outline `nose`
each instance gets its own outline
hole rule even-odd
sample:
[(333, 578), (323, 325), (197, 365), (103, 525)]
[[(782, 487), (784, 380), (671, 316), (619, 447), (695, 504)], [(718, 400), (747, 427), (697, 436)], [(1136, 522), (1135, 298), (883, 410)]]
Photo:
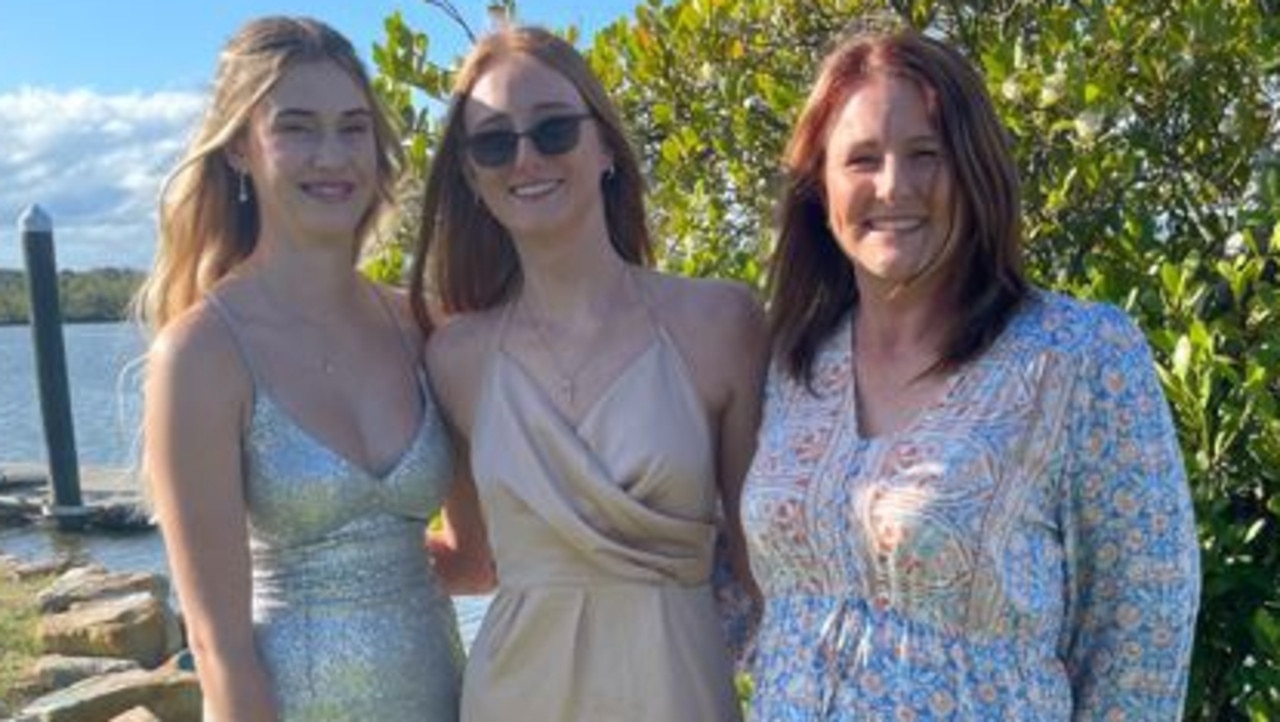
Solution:
[(339, 167), (346, 163), (348, 156), (348, 151), (339, 133), (332, 131), (325, 131), (319, 133), (313, 155), (314, 164), (318, 167)]
[(905, 169), (896, 154), (891, 153), (884, 156), (880, 168), (875, 177), (875, 185), (877, 196), (881, 201), (890, 202), (897, 200), (898, 194), (906, 182)]
[(522, 167), (527, 164), (541, 158), (541, 154), (537, 149), (531, 137), (526, 134), (521, 134), (517, 136), (515, 151), (515, 156), (512, 162), (512, 167), (517, 168)]

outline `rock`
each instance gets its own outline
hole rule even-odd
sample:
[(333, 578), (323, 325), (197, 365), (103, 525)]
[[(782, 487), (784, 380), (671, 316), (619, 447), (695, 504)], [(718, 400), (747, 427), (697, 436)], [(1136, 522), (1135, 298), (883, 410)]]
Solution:
[(91, 522), (95, 528), (115, 532), (126, 532), (149, 531), (155, 529), (155, 524), (144, 505), (133, 503), (110, 503), (95, 507), (94, 514)]
[(38, 623), (38, 638), (46, 652), (65, 655), (122, 658), (134, 660), (146, 668), (153, 668), (175, 652), (181, 645), (181, 634), (168, 603), (155, 598), (150, 592), (138, 592), (117, 597), (98, 599), (76, 604), (67, 612), (44, 616)]
[(0, 526), (13, 527), (24, 526), (30, 523), (38, 510), (31, 504), (20, 499), (6, 496), (0, 496)]
[(46, 655), (38, 659), (31, 674), (32, 688), (36, 695), (43, 694), (70, 686), (87, 678), (140, 668), (138, 663), (132, 660), (101, 657), (75, 657), (59, 655)]
[(139, 706), (131, 709), (122, 714), (112, 718), (111, 722), (162, 722), (162, 720), (154, 715), (147, 707)]
[(39, 698), (28, 705), (21, 714), (47, 722), (108, 722), (117, 716), (140, 707), (146, 708), (154, 718), (170, 722), (199, 722), (201, 713), (201, 695), (195, 674), (167, 669), (153, 671), (131, 670), (88, 679), (70, 687)]
[(146, 591), (159, 600), (167, 600), (169, 592), (168, 580), (162, 575), (139, 573), (110, 573), (101, 566), (93, 565), (74, 568), (67, 571), (36, 596), (42, 613), (57, 613), (67, 611), (73, 604), (96, 599)]
[(72, 566), (74, 561), (70, 556), (62, 555), (50, 559), (19, 564), (13, 571), (17, 579), (22, 580), (53, 574), (60, 574)]

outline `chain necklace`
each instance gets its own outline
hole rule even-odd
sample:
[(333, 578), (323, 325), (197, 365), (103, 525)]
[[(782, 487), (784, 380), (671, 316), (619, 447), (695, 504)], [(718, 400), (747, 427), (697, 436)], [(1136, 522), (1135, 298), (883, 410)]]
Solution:
[[(534, 329), (536, 339), (550, 362), (556, 378), (555, 394), (569, 407), (573, 407), (576, 402), (577, 381), (597, 355), (592, 353), (585, 354), (583, 359), (566, 371), (567, 364), (563, 363), (547, 336), (546, 327), (548, 314), (544, 312), (536, 319), (530, 314), (528, 309), (524, 309), (524, 314)], [(620, 274), (629, 279), (633, 278), (630, 265), (625, 265)], [(521, 295), (521, 304), (528, 298), (528, 293)]]
[[(257, 285), (271, 306), (296, 320), (301, 325), (320, 326), (319, 322), (308, 318), (294, 311), (281, 301), (267, 283), (261, 274), (257, 274), (255, 278)], [(319, 357), (319, 370), (325, 375), (332, 375), (337, 367), (337, 354), (327, 348), (321, 348), (318, 353)]]

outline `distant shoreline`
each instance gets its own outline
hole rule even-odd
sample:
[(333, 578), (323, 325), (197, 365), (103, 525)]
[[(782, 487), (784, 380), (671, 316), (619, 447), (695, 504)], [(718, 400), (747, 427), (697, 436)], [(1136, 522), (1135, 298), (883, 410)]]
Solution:
[[(62, 320), (63, 325), (94, 325), (120, 323), (128, 323), (133, 320), (127, 317), (114, 318), (116, 317), (84, 318), (64, 318)], [(25, 319), (15, 320), (5, 319), (0, 321), (0, 327), (25, 326), (30, 326), (30, 321)]]
[[(101, 268), (85, 271), (64, 270), (58, 272), (58, 289), (59, 303), (64, 323), (113, 323), (130, 320), (130, 303), (145, 279), (146, 272), (129, 268)], [(25, 272), (20, 270), (0, 269), (0, 326), (25, 325), (30, 323), (28, 290)]]

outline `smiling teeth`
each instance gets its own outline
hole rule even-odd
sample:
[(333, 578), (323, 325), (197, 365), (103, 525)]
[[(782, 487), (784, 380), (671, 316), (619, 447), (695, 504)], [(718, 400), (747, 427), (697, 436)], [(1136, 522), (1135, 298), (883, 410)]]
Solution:
[(880, 219), (869, 221), (868, 225), (875, 229), (901, 231), (913, 229), (920, 226), (925, 222), (921, 219)]
[(534, 183), (512, 187), (511, 193), (518, 197), (530, 197), (542, 195), (551, 191), (558, 185), (558, 181), (546, 181), (544, 182)]
[(337, 199), (344, 198), (352, 192), (352, 188), (351, 184), (345, 183), (310, 183), (303, 186), (305, 191), (310, 194), (319, 197), (327, 199)]

